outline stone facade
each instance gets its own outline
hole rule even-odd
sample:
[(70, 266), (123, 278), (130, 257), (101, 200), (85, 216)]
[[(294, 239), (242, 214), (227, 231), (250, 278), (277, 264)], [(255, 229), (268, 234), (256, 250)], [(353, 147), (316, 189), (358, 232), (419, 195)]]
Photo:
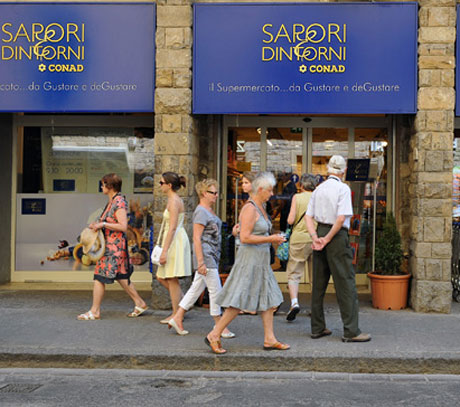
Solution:
[(418, 112), (415, 119), (414, 131), (410, 139), (410, 150), (408, 163), (409, 171), (410, 229), (410, 270), (412, 274), (411, 305), (416, 312), (450, 312), (452, 290), (451, 281), (451, 264), (452, 184), (453, 156), (452, 151), (453, 141), (455, 94), (454, 86), (455, 82), (456, 0), (421, 0), (419, 4), (419, 71)]
[[(186, 219), (190, 219), (196, 204), (196, 195), (193, 188), (198, 171), (198, 163), (199, 139), (196, 128), (197, 124), (191, 115), (192, 101), (191, 81), (192, 73), (192, 0), (158, 0), (157, 5), (156, 59), (155, 121), (155, 172), (153, 209), (155, 230), (158, 231), (167, 200), (161, 193), (159, 186), (161, 174), (166, 171), (173, 171), (185, 176), (187, 180), (187, 187), (178, 191), (184, 200), (186, 208)], [(152, 304), (155, 308), (166, 309), (170, 307), (169, 296), (164, 288), (154, 279), (152, 285), (153, 290)], [(189, 233), (191, 225), (187, 221), (187, 228)]]
[[(417, 312), (450, 312), (452, 287), (450, 280), (453, 154), (452, 150), (454, 125), (455, 79), (456, 0), (419, 0), (418, 84), (418, 111), (416, 116), (400, 116), (396, 117), (397, 140), (396, 175), (397, 206), (395, 210), (409, 260), (407, 266), (412, 274), (411, 305)], [(157, 5), (155, 118), (155, 181), (154, 222), (158, 227), (166, 202), (158, 188), (159, 175), (168, 169), (187, 176), (188, 188), (180, 192), (185, 201), (189, 220), (196, 202), (193, 187), (196, 180), (205, 176), (215, 176), (217, 151), (215, 147), (220, 118), (211, 116), (199, 119), (191, 114), (192, 93), (191, 88), (192, 66), (192, 0), (158, 0)], [(154, 281), (153, 306), (164, 308), (169, 306), (166, 293)], [(317, 0), (322, 3), (340, 1), (328, 0)]]

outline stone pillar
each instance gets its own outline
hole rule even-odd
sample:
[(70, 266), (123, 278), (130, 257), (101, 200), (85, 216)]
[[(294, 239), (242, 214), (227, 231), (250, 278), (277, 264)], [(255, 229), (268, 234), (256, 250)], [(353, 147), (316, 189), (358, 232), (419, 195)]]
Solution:
[(411, 170), (411, 183), (410, 187), (411, 207), (410, 269), (412, 273), (411, 304), (416, 312), (434, 312), (449, 313), (452, 299), (451, 270), (451, 247), (453, 140), (455, 93), (455, 69), (456, 9), (456, 0), (421, 0), (419, 14), (419, 75), (418, 110), (415, 121), (415, 132), (411, 139), (411, 151), (409, 159)]
[(0, 246), (0, 257), (2, 260), (0, 263), (0, 284), (11, 281), (11, 251), (13, 242), (11, 232), (12, 209), (11, 201), (12, 187), (12, 171), (16, 170), (13, 166), (13, 143), (12, 114), (0, 114), (0, 151), (2, 152), (0, 157), (0, 185), (2, 185), (2, 194), (0, 200), (0, 204), (4, 215), (2, 221), (3, 225), (0, 231), (0, 241), (3, 243)]
[[(196, 203), (194, 191), (195, 178), (198, 170), (198, 137), (195, 130), (195, 122), (191, 114), (192, 104), (191, 78), (192, 72), (192, 0), (158, 0), (157, 5), (156, 57), (155, 123), (155, 129), (154, 150), (155, 154), (154, 213), (155, 239), (158, 234), (163, 212), (166, 206), (167, 199), (159, 191), (159, 183), (162, 172), (173, 171), (185, 176), (187, 180), (187, 188), (179, 190), (186, 207), (186, 228), (191, 239), (191, 216)], [(154, 278), (153, 285), (152, 307), (165, 309), (170, 307), (169, 296), (167, 292)]]

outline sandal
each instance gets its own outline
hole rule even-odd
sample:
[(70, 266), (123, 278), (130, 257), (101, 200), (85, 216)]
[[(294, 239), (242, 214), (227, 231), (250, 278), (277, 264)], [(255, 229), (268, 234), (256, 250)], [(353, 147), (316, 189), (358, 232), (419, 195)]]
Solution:
[(127, 317), (133, 318), (141, 316), (148, 308), (148, 306), (145, 306), (145, 308), (143, 308), (139, 306), (135, 306), (133, 311), (131, 313), (127, 314)]
[(93, 314), (91, 310), (88, 311), (88, 312), (81, 314), (77, 316), (77, 320), (87, 321), (100, 320), (100, 316), (96, 316)]
[(204, 341), (211, 349), (214, 353), (219, 354), (223, 354), (227, 352), (226, 350), (221, 347), (221, 343), (219, 339), (219, 341), (212, 341), (212, 342), (206, 337), (205, 336)]
[(162, 320), (161, 319), (160, 324), (168, 325), (170, 320), (173, 318), (167, 319), (167, 318)]
[(263, 349), (268, 351), (275, 350), (286, 350), (290, 349), (290, 345), (279, 342), (276, 342), (272, 345), (265, 345), (264, 343)]

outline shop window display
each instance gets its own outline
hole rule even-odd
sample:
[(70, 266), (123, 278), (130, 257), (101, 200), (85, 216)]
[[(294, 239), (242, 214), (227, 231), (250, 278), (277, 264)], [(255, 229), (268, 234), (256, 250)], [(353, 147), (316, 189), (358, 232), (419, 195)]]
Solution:
[[(298, 180), (307, 164), (302, 161), (306, 158), (311, 164), (311, 172), (317, 176), (318, 182), (322, 182), (327, 176), (327, 163), (332, 155), (337, 154), (354, 161), (361, 168), (364, 162), (366, 171), (359, 177), (351, 177), (347, 182), (352, 191), (353, 209), (355, 214), (350, 231), (350, 242), (354, 255), (353, 262), (357, 274), (365, 274), (372, 270), (374, 230), (377, 238), (382, 227), (386, 214), (387, 192), (387, 158), (388, 132), (387, 128), (311, 128), (311, 152), (305, 144), (301, 128), (267, 127), (264, 141), (261, 128), (247, 128), (239, 127), (229, 129), (228, 139), (226, 220), (231, 230), (247, 197), (243, 192), (239, 182), (243, 171), (257, 171), (265, 166), (266, 170), (273, 173), (277, 181), (272, 199), (267, 203), (267, 210), (272, 218), (274, 233), (286, 231), (289, 211), (292, 197), (299, 189)], [(272, 266), (274, 271), (281, 272), (285, 271), (286, 263), (276, 258)], [(281, 275), (277, 275), (280, 282), (284, 279)], [(355, 167), (353, 171), (363, 171)], [(262, 162), (265, 153), (266, 161)], [(230, 252), (234, 251), (232, 244)]]
[(125, 195), (129, 204), (129, 228), (127, 233), (132, 261), (138, 269), (148, 270), (150, 227), (152, 223), (151, 211), (154, 163), (153, 144), (153, 128), (76, 128), (26, 127), (19, 130), (18, 143), (16, 250), (16, 271), (45, 271), (92, 270), (93, 265), (82, 261), (82, 253), (79, 242), (79, 234), (88, 224), (100, 215), (107, 201), (101, 192), (100, 181), (103, 175), (114, 172), (121, 176), (123, 183), (121, 193)]

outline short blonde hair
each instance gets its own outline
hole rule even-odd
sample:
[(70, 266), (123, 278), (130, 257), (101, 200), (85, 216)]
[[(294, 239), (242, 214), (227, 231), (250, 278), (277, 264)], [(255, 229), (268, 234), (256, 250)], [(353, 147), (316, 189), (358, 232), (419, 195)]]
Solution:
[(195, 185), (195, 189), (197, 193), (200, 198), (203, 197), (208, 188), (212, 186), (215, 186), (216, 190), (218, 190), (219, 185), (217, 181), (214, 179), (206, 179), (199, 182)]

